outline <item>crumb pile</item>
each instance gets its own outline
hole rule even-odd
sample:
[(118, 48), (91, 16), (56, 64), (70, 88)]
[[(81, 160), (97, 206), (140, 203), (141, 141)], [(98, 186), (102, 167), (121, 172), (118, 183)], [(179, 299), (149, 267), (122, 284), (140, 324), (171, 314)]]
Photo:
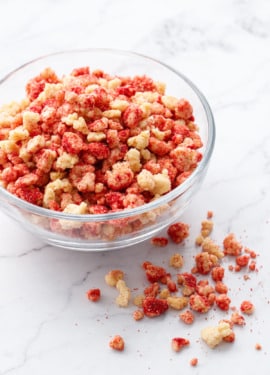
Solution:
[[(246, 316), (253, 314), (255, 307), (251, 301), (243, 299), (238, 308), (232, 305), (229, 289), (224, 280), (225, 272), (238, 272), (242, 270), (244, 274), (244, 280), (247, 280), (252, 272), (257, 271), (256, 259), (257, 255), (255, 251), (243, 246), (233, 233), (226, 234), (221, 247), (210, 237), (213, 229), (212, 213), (209, 212), (206, 220), (201, 222), (201, 230), (195, 241), (195, 245), (199, 250), (194, 257), (194, 264), (189, 272), (181, 272), (184, 265), (184, 259), (180, 252), (176, 252), (169, 257), (167, 265), (176, 271), (176, 276), (172, 276), (171, 272), (165, 268), (148, 261), (143, 261), (141, 266), (145, 273), (145, 277), (149, 284), (143, 291), (143, 293), (132, 296), (131, 290), (124, 281), (125, 275), (122, 270), (111, 270), (105, 277), (106, 283), (118, 290), (119, 294), (115, 302), (119, 307), (137, 306), (132, 315), (133, 319), (137, 321), (146, 318), (154, 318), (166, 313), (171, 309), (179, 311), (178, 317), (184, 324), (191, 325), (196, 321), (197, 316), (202, 314), (207, 315), (210, 310), (217, 309), (226, 313), (216, 326), (207, 326), (201, 330), (201, 338), (210, 348), (214, 348), (223, 342), (232, 343), (235, 339), (235, 326), (246, 326)], [(151, 238), (151, 243), (155, 246), (166, 246), (170, 241), (177, 245), (183, 243), (185, 239), (189, 237), (189, 225), (182, 222), (171, 224), (167, 231), (167, 236)], [(173, 337), (171, 341), (172, 349), (177, 352), (191, 345), (190, 341), (184, 337)], [(195, 366), (199, 363), (197, 358), (193, 358), (190, 362), (190, 366)], [(229, 260), (229, 265), (225, 270), (224, 259)], [(256, 350), (261, 349), (257, 343)]]

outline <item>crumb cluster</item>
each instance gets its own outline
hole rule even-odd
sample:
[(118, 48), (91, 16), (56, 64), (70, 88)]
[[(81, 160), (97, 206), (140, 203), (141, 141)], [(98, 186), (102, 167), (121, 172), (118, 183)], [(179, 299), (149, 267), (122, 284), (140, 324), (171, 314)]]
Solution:
[[(230, 343), (234, 342), (236, 335), (234, 327), (247, 325), (244, 315), (250, 315), (255, 311), (255, 306), (251, 301), (244, 299), (238, 308), (232, 305), (229, 289), (225, 282), (226, 271), (222, 263), (225, 257), (235, 262), (234, 271), (239, 272), (237, 266), (252, 273), (255, 269), (249, 267), (250, 261), (255, 259), (257, 255), (254, 251), (244, 247), (233, 233), (226, 235), (221, 246), (211, 239), (211, 233), (213, 229), (213, 223), (205, 225), (203, 220), (200, 233), (195, 241), (195, 245), (199, 251), (194, 256), (194, 265), (189, 272), (183, 272), (184, 258), (179, 252), (170, 255), (167, 266), (176, 271), (176, 275), (172, 276), (171, 272), (164, 267), (145, 260), (141, 265), (148, 283), (141, 294), (132, 295), (124, 280), (124, 272), (120, 270), (110, 270), (105, 278), (107, 284), (114, 287), (121, 292), (116, 299), (116, 304), (121, 307), (126, 307), (132, 305), (137, 307), (132, 314), (134, 320), (139, 321), (145, 318), (156, 318), (172, 310), (179, 311), (179, 321), (187, 325), (192, 325), (200, 314), (206, 315), (213, 308), (225, 312), (225, 318), (219, 321), (218, 325), (207, 326), (201, 330), (201, 339), (212, 349), (223, 342)], [(174, 242), (178, 244), (188, 237), (189, 225), (180, 222), (172, 225), (167, 231), (168, 237), (158, 237), (158, 242), (151, 240), (152, 245), (160, 247), (160, 239)], [(177, 352), (191, 344), (186, 337), (174, 337), (171, 341), (172, 349)], [(190, 362), (190, 366), (195, 366), (199, 363), (197, 358), (193, 358)], [(170, 233), (174, 233), (177, 229), (177, 242), (174, 236), (170, 237)], [(259, 344), (255, 347), (259, 350)], [(245, 261), (238, 261), (245, 258)], [(199, 237), (203, 241), (198, 241)], [(181, 236), (182, 240), (178, 241)]]

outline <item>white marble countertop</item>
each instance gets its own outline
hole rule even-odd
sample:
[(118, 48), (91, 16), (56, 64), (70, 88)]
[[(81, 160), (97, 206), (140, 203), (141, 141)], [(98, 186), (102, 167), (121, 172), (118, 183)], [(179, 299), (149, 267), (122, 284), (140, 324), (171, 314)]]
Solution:
[[(66, 49), (97, 47), (110, 47), (136, 51), (159, 59), (184, 73), (203, 91), (213, 110), (217, 130), (216, 145), (208, 174), (200, 191), (183, 216), (183, 221), (190, 223), (193, 235), (197, 231), (208, 210), (213, 210), (215, 226), (214, 237), (220, 243), (226, 234), (233, 231), (244, 244), (260, 254), (257, 261), (259, 271), (252, 274), (250, 280), (244, 281), (242, 273), (228, 275), (231, 296), (234, 304), (244, 299), (251, 299), (256, 305), (255, 313), (247, 319), (246, 327), (236, 328), (236, 341), (211, 350), (200, 340), (200, 330), (204, 325), (218, 321), (220, 315), (213, 310), (207, 321), (203, 315), (191, 327), (179, 323), (178, 312), (171, 311), (163, 317), (135, 322), (132, 317), (134, 307), (122, 308), (114, 306), (115, 291), (105, 285), (104, 276), (110, 269), (119, 268), (125, 272), (127, 282), (131, 289), (144, 289), (146, 282), (140, 264), (146, 259), (163, 266), (175, 250), (174, 246), (155, 249), (147, 242), (133, 248), (101, 253), (83, 253), (54, 248), (40, 242), (0, 212), (0, 375), (95, 374), (181, 374), (236, 373), (250, 375), (258, 371), (263, 375), (269, 374), (270, 352), (269, 338), (270, 328), (270, 257), (269, 253), (270, 205), (270, 6), (269, 0), (206, 0), (202, 2), (191, 0), (110, 1), (104, 0), (1, 0), (0, 5), (0, 73), (1, 77), (18, 66), (40, 55)], [(177, 354), (171, 350), (170, 339), (176, 335), (190, 338), (190, 347)], [(107, 344), (114, 334), (123, 335), (127, 347), (123, 353), (113, 352)], [(87, 301), (86, 290), (98, 286), (102, 292), (102, 299), (96, 304)], [(191, 237), (181, 249), (189, 258), (195, 251)], [(195, 356), (199, 361), (197, 367), (190, 367), (189, 360)], [(262, 351), (255, 350), (255, 343), (262, 344)]]

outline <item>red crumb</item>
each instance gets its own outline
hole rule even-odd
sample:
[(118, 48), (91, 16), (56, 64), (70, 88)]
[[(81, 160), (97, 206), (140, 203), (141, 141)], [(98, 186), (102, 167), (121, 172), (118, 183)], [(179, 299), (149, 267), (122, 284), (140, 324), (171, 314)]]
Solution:
[(166, 283), (168, 290), (172, 293), (176, 292), (178, 289), (176, 283), (169, 277), (167, 277), (167, 283)]
[(154, 282), (144, 289), (144, 295), (147, 297), (156, 297), (158, 294), (160, 290), (160, 285), (156, 282)]
[(142, 266), (145, 270), (146, 278), (147, 276), (148, 281), (152, 283), (155, 282), (159, 281), (165, 277), (166, 279), (167, 274), (166, 270), (162, 267), (155, 265), (149, 262), (144, 262)]
[(214, 288), (213, 286), (209, 284), (208, 280), (204, 279), (203, 280), (199, 280), (196, 287), (196, 292), (201, 295), (207, 296), (207, 298), (210, 294), (214, 293)]
[(190, 310), (186, 310), (185, 312), (179, 314), (180, 319), (186, 324), (190, 325), (191, 324), (194, 322), (194, 315)]
[(155, 237), (151, 239), (151, 243), (155, 246), (159, 247), (163, 247), (167, 246), (168, 242), (168, 239), (165, 237)]
[(99, 301), (101, 296), (101, 292), (100, 289), (96, 288), (97, 289), (92, 289), (88, 290), (86, 294), (87, 294), (87, 298), (93, 302), (95, 302)]
[(251, 271), (255, 271), (256, 269), (256, 262), (255, 261), (251, 261), (249, 265), (249, 270)]
[(218, 260), (217, 256), (207, 253), (209, 252), (204, 251), (197, 254), (195, 257), (196, 266), (197, 272), (203, 275), (205, 275), (209, 273), (212, 269), (212, 268), (218, 264)]
[(172, 349), (176, 352), (178, 352), (184, 347), (189, 345), (190, 343), (191, 342), (187, 339), (180, 337), (175, 337), (177, 338), (173, 338), (171, 342)]
[(230, 299), (226, 294), (221, 294), (216, 297), (216, 304), (221, 310), (228, 311), (229, 309), (231, 300)]
[(196, 277), (192, 274), (187, 272), (180, 274), (177, 275), (177, 280), (178, 284), (182, 286), (182, 294), (185, 296), (189, 296), (195, 292), (196, 288), (197, 281)]
[(156, 317), (166, 312), (168, 308), (168, 304), (166, 300), (160, 299), (153, 297), (147, 297), (143, 300), (142, 305), (144, 314), (149, 317)]
[(223, 267), (219, 266), (217, 266), (213, 268), (211, 272), (212, 279), (216, 282), (218, 281), (222, 281), (223, 280), (225, 271)]
[(230, 233), (224, 238), (223, 242), (224, 250), (224, 254), (227, 255), (237, 256), (241, 254), (242, 248), (242, 244), (238, 241), (233, 233)]
[(235, 341), (235, 334), (233, 331), (227, 336), (223, 337), (223, 341), (228, 342), (226, 343), (231, 343)]
[(182, 243), (186, 237), (187, 238), (189, 235), (189, 225), (181, 222), (180, 222), (170, 225), (167, 231), (168, 234), (172, 241), (177, 244)]
[(207, 219), (209, 219), (213, 218), (213, 211), (209, 210), (207, 213)]
[(246, 267), (248, 265), (250, 257), (247, 255), (239, 255), (241, 256), (237, 256), (236, 259), (236, 264), (241, 267)]
[(218, 281), (215, 286), (215, 291), (218, 293), (222, 294), (226, 294), (228, 292), (228, 288), (225, 284), (220, 281)]
[(206, 296), (202, 296), (196, 293), (190, 296), (189, 301), (190, 307), (191, 309), (200, 313), (205, 313), (209, 311), (211, 307), (211, 305), (207, 297)]
[(198, 362), (198, 358), (192, 358), (190, 361), (190, 365), (194, 367), (197, 366)]
[(254, 312), (255, 308), (252, 302), (246, 300), (241, 303), (240, 310), (245, 314), (250, 315)]
[(251, 256), (249, 257), (255, 259), (257, 256), (256, 252), (246, 247), (245, 247), (244, 251)]
[(241, 270), (241, 265), (240, 267), (237, 263), (234, 268), (235, 273), (236, 272), (240, 272)]
[(232, 313), (231, 318), (231, 322), (236, 325), (243, 326), (246, 324), (245, 321), (245, 320), (244, 316), (241, 315), (236, 311)]
[[(233, 330), (234, 326), (244, 327), (246, 323), (245, 318), (241, 313), (249, 315), (253, 313), (254, 307), (252, 302), (245, 300), (240, 304), (240, 309), (231, 305), (231, 300), (228, 294), (229, 287), (224, 283), (225, 268), (221, 265), (224, 255), (234, 256), (234, 265), (229, 265), (229, 270), (237, 272), (243, 271), (244, 280), (251, 279), (251, 271), (256, 269), (256, 263), (253, 259), (255, 252), (246, 248), (242, 251), (242, 246), (232, 233), (224, 238), (224, 253), (218, 250), (218, 246), (204, 248), (202, 243), (201, 251), (193, 256), (196, 265), (189, 272), (177, 273), (170, 273), (163, 267), (156, 265), (149, 261), (144, 261), (141, 266), (149, 283), (144, 289), (143, 293), (134, 298), (134, 305), (138, 307), (133, 313), (133, 320), (138, 321), (146, 317), (157, 317), (163, 314), (168, 310), (183, 310), (178, 316), (183, 323), (189, 325), (193, 324), (197, 313), (205, 314), (212, 309), (215, 313), (217, 308), (225, 312), (225, 319), (220, 320), (220, 324), (220, 332), (217, 327), (206, 327), (206, 332), (210, 347), (214, 347), (217, 341), (221, 342), (234, 343), (236, 336)], [(190, 341), (182, 337), (176, 337), (171, 340), (172, 349), (177, 353), (186, 346), (190, 345)], [(168, 265), (177, 269), (184, 265), (183, 254), (175, 253), (170, 257)], [(114, 336), (109, 345), (116, 350), (123, 350), (124, 346), (123, 339), (119, 336)], [(166, 237), (155, 237), (150, 241), (158, 246), (162, 246), (163, 239), (167, 242)], [(92, 289), (87, 292), (88, 298), (94, 300), (97, 289)], [(176, 237), (176, 243), (181, 243), (178, 230), (171, 231)], [(195, 367), (198, 363), (198, 359), (194, 357), (190, 361), (190, 365)], [(209, 244), (215, 243), (208, 236), (203, 239)], [(123, 278), (124, 273), (118, 270), (113, 272)], [(175, 223), (176, 227), (170, 226), (170, 228), (178, 228), (184, 223)], [(115, 277), (111, 278), (109, 285), (114, 285)], [(256, 350), (261, 350), (261, 344), (255, 344)], [(231, 275), (239, 280), (241, 276)], [(205, 320), (212, 318), (206, 315)], [(149, 162), (149, 167), (155, 168)], [(229, 309), (232, 313), (229, 319)], [(196, 277), (193, 273), (201, 274)]]
[(125, 343), (123, 339), (120, 335), (117, 335), (113, 337), (109, 343), (109, 346), (113, 349), (119, 351), (123, 351), (125, 346)]

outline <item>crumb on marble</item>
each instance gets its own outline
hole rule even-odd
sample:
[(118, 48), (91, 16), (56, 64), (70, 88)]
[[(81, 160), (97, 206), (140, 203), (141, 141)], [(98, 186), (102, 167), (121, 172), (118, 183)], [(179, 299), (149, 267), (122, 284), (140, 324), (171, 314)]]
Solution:
[(241, 312), (247, 315), (249, 315), (253, 314), (253, 313), (255, 309), (255, 307), (251, 301), (245, 300), (241, 303), (240, 308)]
[(95, 288), (93, 289), (89, 289), (87, 292), (87, 297), (90, 301), (95, 302), (99, 301), (101, 297), (101, 292), (99, 288)]
[(179, 317), (185, 324), (189, 325), (193, 323), (195, 318), (194, 314), (189, 310), (187, 310), (179, 314)]
[(116, 288), (119, 292), (119, 294), (116, 299), (116, 304), (120, 307), (126, 307), (130, 304), (129, 303), (131, 297), (131, 293), (130, 289), (126, 284), (124, 280), (120, 279), (121, 280), (118, 280), (116, 284)]
[(123, 337), (119, 335), (116, 335), (110, 340), (109, 345), (111, 349), (118, 351), (123, 351), (125, 347), (125, 343)]
[(198, 358), (195, 357), (190, 360), (190, 364), (193, 368), (194, 367), (198, 365)]
[(142, 320), (144, 317), (144, 312), (141, 310), (135, 310), (133, 313), (133, 319), (136, 321)]
[(116, 269), (108, 272), (105, 276), (105, 280), (108, 286), (109, 285), (115, 287), (118, 281), (123, 279), (124, 277), (124, 272), (122, 270)]
[(223, 339), (228, 336), (232, 334), (232, 330), (229, 323), (225, 322), (221, 322), (216, 326), (210, 326), (203, 329), (202, 329), (201, 333), (201, 337), (204, 342), (212, 349), (219, 345), (223, 340)]
[(171, 224), (168, 229), (167, 232), (169, 236), (174, 243), (179, 244), (183, 242), (189, 235), (189, 225), (185, 223), (181, 222), (176, 222), (178, 223)]
[(171, 340), (171, 344), (173, 351), (177, 352), (181, 351), (184, 347), (186, 347), (190, 345), (190, 341), (188, 339), (181, 337), (176, 337)]
[(168, 239), (165, 237), (153, 237), (151, 240), (151, 244), (158, 247), (164, 247), (168, 245)]

